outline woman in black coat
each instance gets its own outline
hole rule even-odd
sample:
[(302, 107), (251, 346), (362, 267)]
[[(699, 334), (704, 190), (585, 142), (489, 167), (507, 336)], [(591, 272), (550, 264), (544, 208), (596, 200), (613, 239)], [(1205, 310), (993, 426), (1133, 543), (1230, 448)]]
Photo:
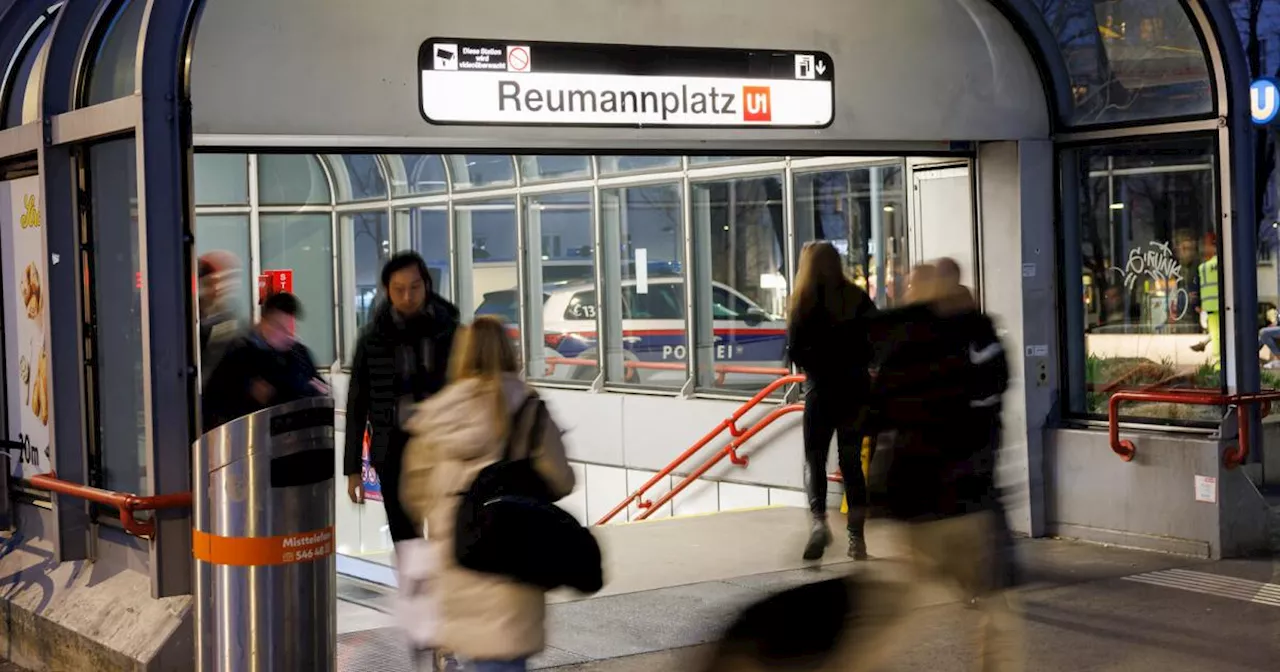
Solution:
[(791, 298), (788, 326), (788, 354), (790, 361), (805, 373), (803, 435), (808, 478), (807, 489), (813, 521), (803, 558), (811, 561), (821, 557), (832, 538), (827, 522), (827, 463), (832, 437), (837, 439), (839, 463), (844, 480), (848, 507), (849, 556), (865, 560), (867, 553), (864, 533), (867, 493), (861, 462), (862, 435), (857, 425), (870, 388), (868, 367), (872, 352), (867, 334), (867, 320), (877, 309), (868, 295), (846, 277), (838, 250), (826, 241), (813, 241), (802, 249), (795, 290)]

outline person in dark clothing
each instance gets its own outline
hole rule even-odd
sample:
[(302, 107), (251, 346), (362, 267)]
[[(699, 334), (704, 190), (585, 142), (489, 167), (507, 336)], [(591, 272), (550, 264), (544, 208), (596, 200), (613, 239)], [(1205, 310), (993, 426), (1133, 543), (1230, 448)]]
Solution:
[(894, 435), (881, 488), (878, 468), (872, 465), (877, 482), (875, 505), (891, 518), (906, 523), (906, 535), (920, 578), (940, 578), (954, 584), (984, 612), (984, 669), (1020, 669), (1020, 620), (1011, 604), (1002, 570), (1006, 559), (998, 515), (1003, 515), (994, 485), (995, 451), (998, 445), (999, 400), (1008, 382), (1007, 360), (991, 321), (978, 310), (970, 292), (959, 284), (953, 261), (943, 260), (935, 266), (922, 266), (913, 271), (907, 294), (908, 306), (878, 316), (871, 326), (871, 338), (880, 346), (871, 397), (875, 402), (865, 427), (872, 432), (892, 431)]
[(217, 367), (229, 344), (240, 335), (241, 326), (229, 299), (228, 277), (239, 271), (239, 261), (228, 252), (213, 252), (201, 256), (198, 261), (198, 304), (200, 348), (201, 381), (202, 387)]
[(857, 423), (870, 386), (868, 367), (872, 351), (867, 334), (867, 320), (877, 309), (867, 294), (845, 276), (838, 251), (827, 241), (812, 241), (803, 248), (789, 316), (788, 333), (788, 358), (805, 374), (803, 432), (809, 504), (813, 518), (810, 536), (803, 553), (806, 560), (818, 559), (832, 540), (827, 521), (827, 463), (832, 437), (836, 438), (839, 463), (844, 482), (848, 507), (849, 556), (859, 560), (867, 557), (864, 529), (866, 513), (867, 491), (861, 463), (862, 434)]
[(421, 521), (411, 521), (400, 506), (399, 487), (402, 454), (410, 436), (402, 429), (417, 404), (444, 388), (451, 347), (460, 315), (456, 308), (433, 291), (427, 266), (419, 255), (408, 252), (396, 255), (383, 267), (380, 280), (388, 299), (379, 304), (357, 343), (348, 393), (343, 470), (348, 479), (348, 492), (352, 502), (363, 502), (362, 458), (364, 428), (370, 431), (370, 462), (380, 481), (392, 540), (399, 542), (421, 537)]
[(205, 433), (241, 417), (272, 406), (310, 397), (328, 395), (329, 389), (317, 372), (310, 351), (293, 337), (293, 322), (301, 313), (300, 301), (292, 294), (280, 293), (270, 297), (261, 307), (261, 319), (251, 330), (232, 341), (227, 347), (218, 365), (211, 373), (202, 393), (202, 419)]

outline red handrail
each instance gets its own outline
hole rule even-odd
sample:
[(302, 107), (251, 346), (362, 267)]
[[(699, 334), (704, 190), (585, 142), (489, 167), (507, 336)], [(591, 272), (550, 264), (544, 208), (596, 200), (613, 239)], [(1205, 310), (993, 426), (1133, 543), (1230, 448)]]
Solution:
[(639, 514), (636, 520), (645, 520), (717, 464), (728, 455), (737, 464), (739, 459), (746, 460), (737, 456), (736, 450), (745, 442), (783, 416), (791, 413), (803, 411), (805, 404), (789, 404), (775, 409), (745, 431), (735, 436), (728, 444), (700, 466), (685, 477), (671, 489)]
[(127, 533), (144, 538), (153, 538), (155, 530), (153, 520), (138, 520), (133, 514), (138, 511), (152, 511), (164, 509), (189, 508), (192, 503), (192, 494), (188, 492), (144, 497), (134, 494), (111, 491), (58, 479), (54, 473), (31, 476), (27, 483), (33, 488), (63, 495), (71, 496), (118, 509), (121, 523)]
[[(634, 502), (642, 509), (650, 509), (655, 505), (642, 499), (644, 494), (655, 485), (692, 457), (727, 429), (734, 438), (727, 447), (718, 452), (713, 464), (729, 454), (733, 463), (744, 467), (747, 463), (747, 458), (736, 455), (736, 449), (744, 441), (756, 432), (761, 423), (772, 422), (772, 416), (778, 413), (778, 409), (744, 433), (737, 430), (736, 422), (781, 387), (805, 381), (805, 375), (796, 374), (783, 376), (771, 382), (744, 404), (728, 418), (720, 423), (635, 491), (603, 517), (597, 521), (596, 525), (605, 525)], [(669, 500), (672, 493), (668, 493), (660, 500), (664, 503)], [(782, 408), (804, 408), (799, 404)], [(700, 474), (711, 467), (707, 466), (697, 473)]]
[(1260, 406), (1260, 418), (1269, 415), (1272, 402), (1280, 401), (1280, 391), (1270, 390), (1254, 393), (1223, 394), (1198, 389), (1157, 391), (1147, 390), (1124, 390), (1113, 393), (1108, 404), (1108, 425), (1110, 448), (1125, 462), (1131, 461), (1136, 454), (1136, 446), (1131, 440), (1119, 438), (1119, 408), (1121, 403), (1127, 401), (1139, 401), (1211, 406), (1231, 406), (1238, 410), (1239, 437), (1237, 445), (1226, 449), (1223, 455), (1223, 465), (1228, 469), (1233, 469), (1246, 462), (1251, 450), (1251, 408), (1255, 405)]

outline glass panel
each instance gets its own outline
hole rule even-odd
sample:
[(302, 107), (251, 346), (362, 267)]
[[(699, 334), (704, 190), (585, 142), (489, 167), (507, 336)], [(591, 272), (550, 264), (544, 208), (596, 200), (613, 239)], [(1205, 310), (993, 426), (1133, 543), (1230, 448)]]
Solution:
[(447, 178), (441, 156), (437, 155), (406, 155), (399, 157), (403, 162), (404, 168), (404, 179), (392, 175), (393, 196), (399, 196), (444, 193), (447, 189)]
[[(532, 277), (540, 277), (543, 297), (542, 337), (543, 351), (541, 357), (532, 358), (530, 376), (582, 381), (593, 381), (598, 371), (597, 329), (594, 319), (565, 319), (575, 314), (570, 305), (584, 291), (594, 292), (594, 241), (590, 192), (577, 192), (534, 197), (527, 200), (526, 220), (530, 238), (537, 235), (542, 259), (530, 261), (541, 267), (533, 270)], [(594, 309), (583, 308), (578, 314), (594, 313)]]
[(507, 200), (497, 200), (457, 206), (456, 215), (460, 241), (471, 239), (471, 268), (469, 274), (465, 265), (459, 271), (468, 281), (470, 306), (475, 306), (475, 315), (490, 315), (498, 317), (511, 327), (510, 332), (518, 344), (522, 322), (519, 307), (520, 288), (517, 264), (517, 228), (514, 202)]
[(514, 170), (513, 157), (506, 155), (449, 155), (455, 189), (472, 189), (487, 186), (510, 186), (514, 184)]
[(526, 182), (536, 182), (562, 179), (587, 178), (591, 177), (590, 157), (582, 156), (523, 156), (519, 158), (521, 165), (521, 177)]
[(205, 154), (195, 154), (195, 192), (197, 205), (240, 205), (249, 203), (247, 156), (243, 154)]
[(408, 221), (409, 247), (423, 257), (427, 264), (434, 292), (452, 302), (452, 262), (450, 252), (448, 220), (447, 211), (443, 208), (416, 208), (409, 210), (400, 210), (396, 213), (398, 221), (406, 217)]
[(123, 0), (118, 11), (112, 19), (100, 41), (97, 52), (90, 60), (84, 107), (132, 95), (136, 92), (135, 75), (139, 38), (144, 12), (147, 4), (146, 0)]
[(327, 179), (317, 158), (313, 155), (275, 154), (259, 155), (258, 163), (259, 185), (259, 200), (261, 205), (330, 205), (331, 199)]
[[(757, 390), (777, 378), (784, 368), (786, 331), (784, 314), (788, 285), (784, 254), (786, 235), (783, 222), (781, 177), (771, 176), (696, 184), (693, 193), (694, 224), (709, 235), (713, 287), (697, 287), (698, 292), (711, 292), (715, 338), (715, 380), (699, 381), (699, 385), (741, 390)], [(770, 372), (742, 372), (743, 368), (775, 370)]]
[(680, 169), (682, 162), (680, 156), (601, 156), (598, 161), (601, 175), (622, 173)]
[(387, 198), (387, 184), (377, 160), (373, 155), (331, 155), (327, 157), (333, 169), (338, 190), (338, 202), (348, 202), (383, 199)]
[[(383, 211), (343, 215), (340, 219), (344, 240), (350, 245), (353, 276), (343, 279), (353, 300), (354, 332), (349, 334), (348, 341), (353, 343), (356, 335), (369, 321), (376, 301), (379, 297), (380, 279), (382, 267), (390, 257), (391, 247), (387, 214)], [(354, 351), (345, 353), (348, 364)]]
[(297, 336), (311, 350), (318, 368), (327, 368), (335, 359), (332, 221), (329, 214), (305, 214), (273, 215), (263, 214), (260, 220), (260, 238), (261, 270), (293, 270), (293, 289), (303, 306), (304, 313), (297, 323)]
[(36, 33), (25, 47), (16, 71), (12, 76), (4, 105), (4, 128), (15, 127), (36, 119), (38, 83), (43, 71), (43, 64), (46, 57), (48, 40), (56, 13), (52, 16), (42, 15), (42, 23)]
[(689, 160), (691, 165), (719, 164), (720, 163), (755, 163), (776, 160), (780, 160), (782, 157), (754, 156), (692, 156)]
[(252, 298), (253, 283), (247, 282), (250, 256), (250, 231), (248, 215), (201, 215), (196, 216), (196, 248), (198, 256), (216, 252), (226, 252), (239, 261), (241, 271), (236, 278), (226, 278), (228, 284), (223, 286), (227, 302), (224, 307), (229, 309), (243, 324), (247, 324), (251, 316), (250, 309)]
[[(1221, 330), (1216, 230), (1217, 212), (1212, 142), (1196, 140), (1173, 143), (1120, 145), (1084, 149), (1064, 154), (1063, 171), (1069, 184), (1078, 184), (1077, 216), (1064, 216), (1068, 290), (1080, 299), (1067, 309), (1072, 412), (1105, 416), (1110, 393), (1118, 389), (1185, 388), (1222, 388), (1220, 358)], [(1135, 403), (1122, 406), (1124, 416), (1174, 420), (1216, 420), (1221, 414), (1219, 408)]]
[(137, 215), (136, 150), (134, 138), (127, 138), (92, 146), (88, 153), (92, 227), (92, 287), (95, 311), (96, 352), (94, 357), (98, 444), (103, 468), (103, 484), (107, 489), (149, 494), (145, 471), (146, 428), (143, 384), (144, 350), (142, 334), (141, 273), (139, 254), (140, 227)]
[[(618, 234), (621, 284), (619, 291), (619, 310), (609, 313), (608, 333), (620, 335), (622, 343), (621, 361), (614, 360), (607, 368), (610, 383), (627, 383), (657, 386), (681, 387), (687, 379), (686, 303), (682, 273), (684, 262), (684, 237), (681, 190), (678, 184), (601, 190), (603, 225)], [(594, 290), (580, 293), (572, 298), (562, 319), (568, 321), (594, 319), (596, 296)]]
[(1212, 113), (1213, 107), (1208, 70), (1202, 46), (1182, 3), (1177, 0), (1043, 0), (1037, 3), (1056, 39), (1071, 80), (1075, 108), (1066, 115), (1072, 125), (1126, 122)]
[(848, 274), (883, 307), (896, 304), (895, 288), (904, 286), (908, 269), (902, 163), (796, 175), (795, 180), (795, 216), (796, 254), (810, 240), (829, 240), (842, 254)]

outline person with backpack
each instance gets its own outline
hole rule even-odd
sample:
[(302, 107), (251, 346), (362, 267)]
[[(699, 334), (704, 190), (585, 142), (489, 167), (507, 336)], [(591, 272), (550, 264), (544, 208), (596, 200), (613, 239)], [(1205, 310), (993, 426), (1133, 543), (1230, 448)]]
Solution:
[(867, 334), (867, 321), (877, 310), (869, 295), (846, 277), (837, 249), (827, 241), (811, 241), (804, 246), (788, 318), (788, 358), (805, 374), (803, 436), (807, 473), (807, 491), (812, 519), (810, 535), (802, 556), (809, 561), (820, 559), (832, 539), (827, 520), (827, 466), (832, 438), (836, 438), (839, 462), (848, 504), (848, 556), (860, 560), (868, 558), (865, 537), (867, 491), (860, 459), (863, 437), (857, 426), (870, 387), (869, 368), (871, 349)]
[(421, 404), (407, 426), (412, 436), (404, 454), (400, 501), (413, 520), (427, 520), (427, 532), (438, 570), (434, 580), (440, 606), (439, 647), (471, 663), (465, 669), (477, 672), (519, 672), (527, 669), (527, 659), (545, 649), (545, 587), (496, 572), (482, 572), (462, 566), (457, 540), (478, 531), (457, 529), (460, 510), (470, 504), (484, 505), (489, 502), (468, 502), (468, 490), (494, 466), (512, 460), (511, 446), (517, 442), (547, 500), (558, 500), (572, 492), (576, 479), (566, 457), (562, 434), (533, 389), (521, 380), (518, 356), (501, 320), (484, 316), (460, 331), (449, 366), (449, 386)]

